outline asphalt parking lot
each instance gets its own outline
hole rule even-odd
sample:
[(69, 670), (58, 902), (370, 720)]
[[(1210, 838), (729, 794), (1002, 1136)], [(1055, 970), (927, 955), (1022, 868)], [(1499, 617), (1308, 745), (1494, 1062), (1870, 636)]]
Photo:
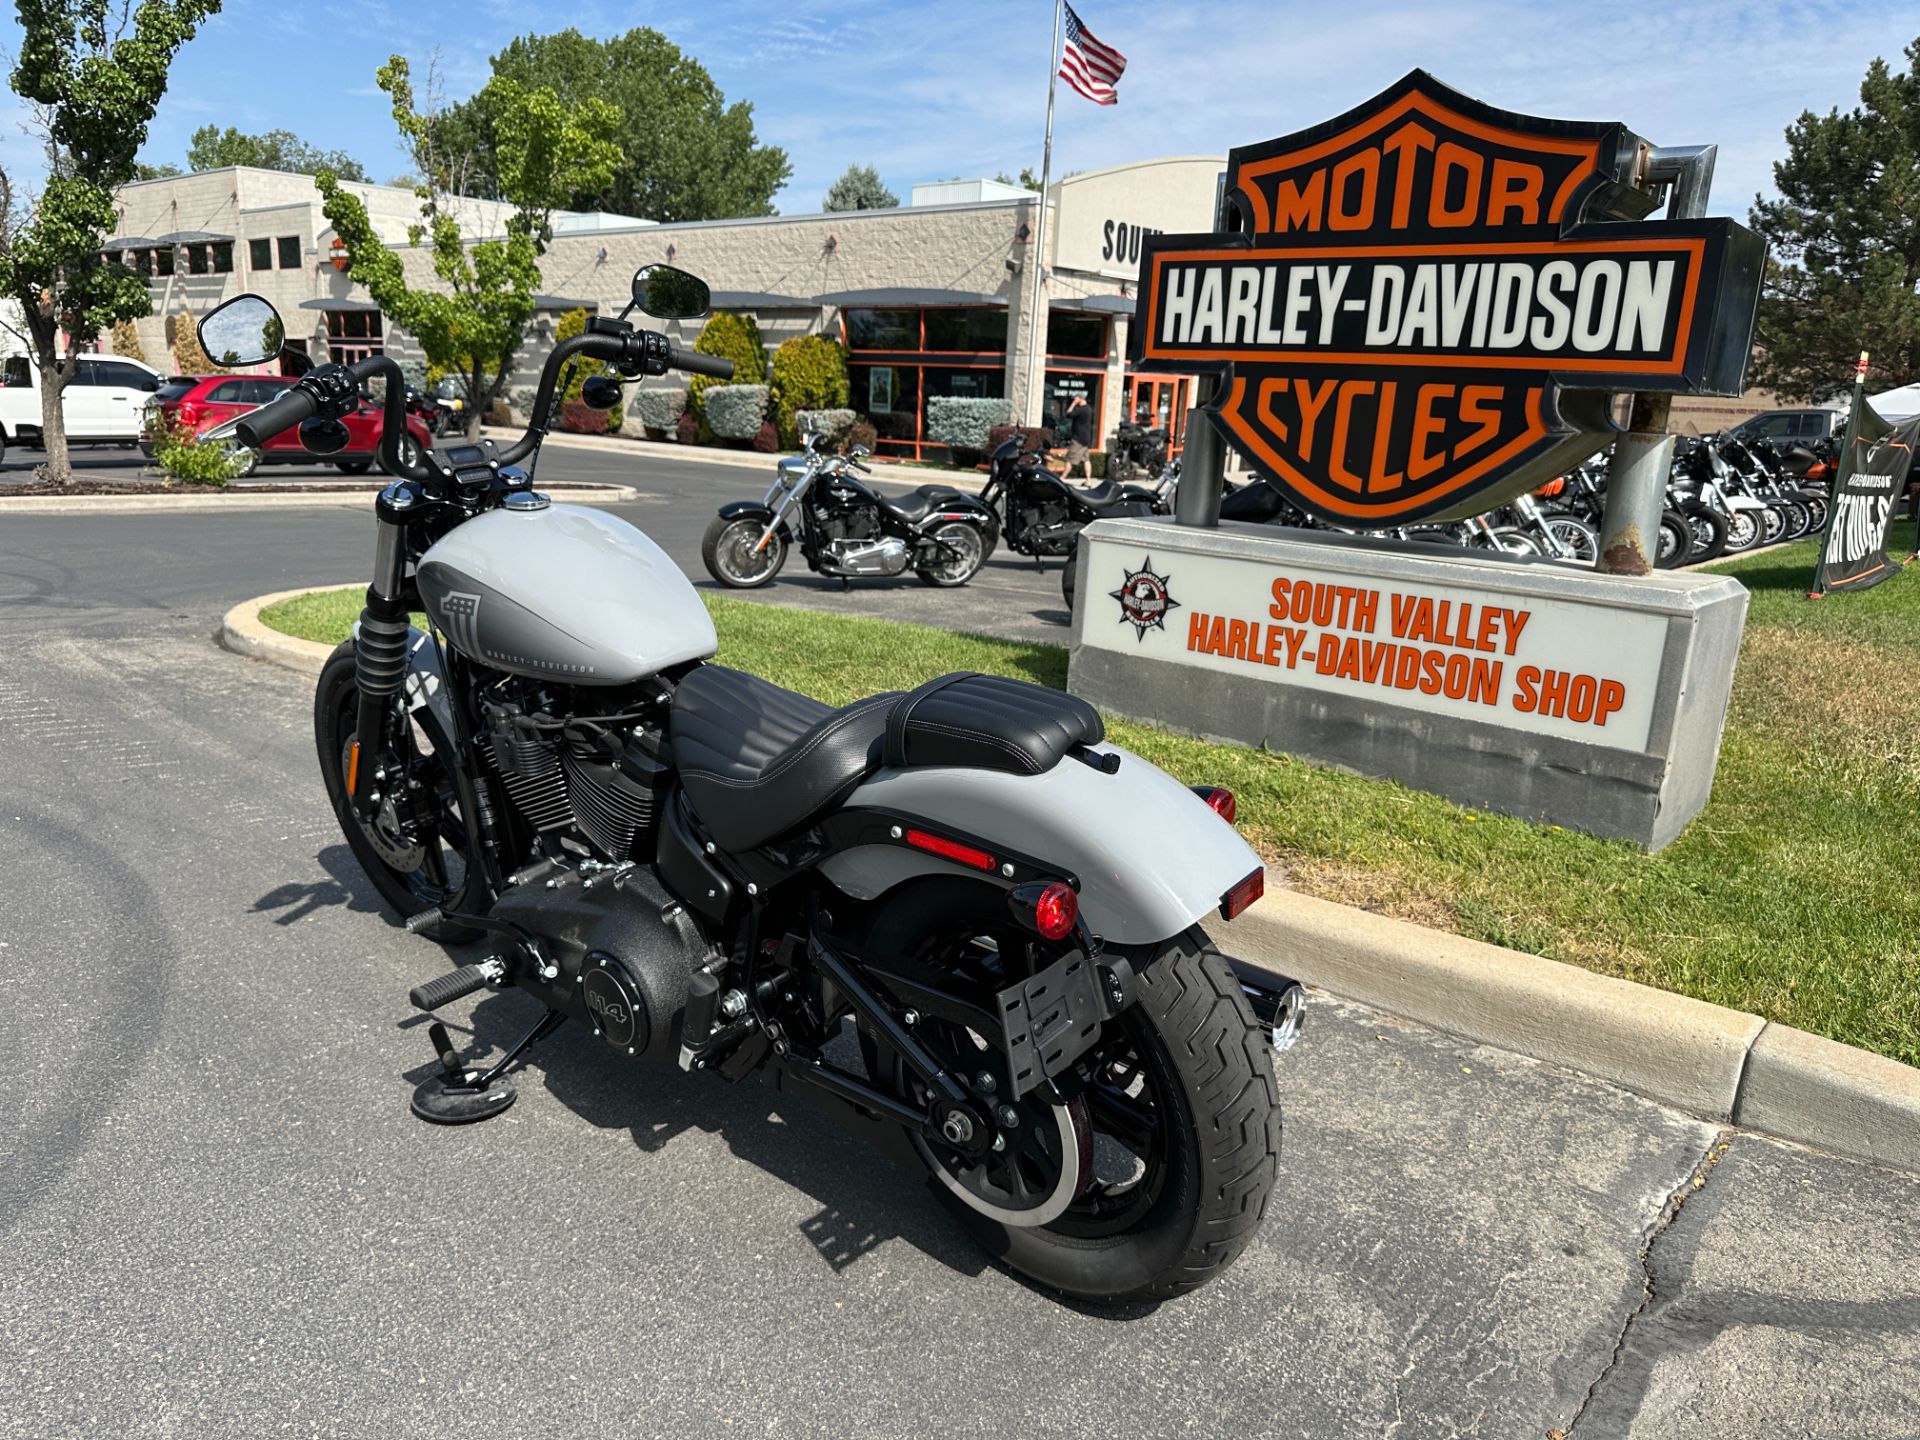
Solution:
[[(0, 1047), (16, 1090), (0, 1115), (0, 1428), (5, 1436), (513, 1435), (1034, 1436), (1912, 1436), (1920, 1393), (1920, 1181), (1710, 1126), (1604, 1085), (1329, 1000), (1315, 1004), (1299, 1047), (1276, 1061), (1287, 1119), (1281, 1186), (1263, 1235), (1221, 1282), (1163, 1308), (1115, 1313), (1063, 1305), (981, 1258), (923, 1188), (789, 1096), (627, 1065), (568, 1028), (535, 1051), (514, 1110), (487, 1126), (439, 1131), (412, 1119), (405, 1099), (431, 1058), (405, 991), (448, 961), (381, 911), (333, 827), (311, 750), (308, 681), (218, 650), (210, 638), (230, 603), (265, 590), (364, 577), (369, 535), (363, 513), (305, 508), (0, 519)], [(998, 562), (964, 609), (918, 583), (829, 585), (788, 575), (760, 598), (1064, 641), (1056, 578)], [(649, 497), (621, 508), (691, 570), (712, 504), (756, 488), (756, 473), (682, 464), (619, 474)], [(499, 1046), (533, 1018), (523, 996), (455, 1007), (477, 1044)], [(586, 479), (620, 459), (572, 451), (564, 469)]]

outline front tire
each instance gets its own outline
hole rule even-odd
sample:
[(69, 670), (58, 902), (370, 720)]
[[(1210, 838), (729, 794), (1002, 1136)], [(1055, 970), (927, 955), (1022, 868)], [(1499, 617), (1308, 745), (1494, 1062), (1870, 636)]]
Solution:
[(1062, 593), (1071, 620), (1077, 589), (1077, 568), (1078, 554), (1077, 547), (1075, 553), (1069, 556), (1062, 573)]
[(731, 588), (746, 589), (758, 588), (772, 581), (784, 565), (788, 548), (784, 537), (776, 531), (762, 548), (756, 549), (766, 526), (754, 519), (717, 517), (708, 527), (702, 542), (702, 558), (708, 572), (718, 582)]
[(1719, 558), (1726, 551), (1728, 539), (1728, 524), (1725, 516), (1702, 502), (1692, 502), (1684, 507), (1683, 512), (1692, 533), (1692, 557), (1695, 562), (1704, 562)]
[[(434, 749), (430, 735), (410, 718), (400, 739), (407, 751), (407, 779), (391, 786), (399, 797), (413, 796), (411, 816), (401, 819), (398, 798), (388, 797), (369, 825), (354, 813), (346, 791), (347, 756), (355, 738), (359, 694), (355, 677), (355, 642), (350, 638), (340, 644), (323, 667), (315, 695), (315, 744), (328, 797), (352, 854), (385, 901), (404, 919), (431, 908), (446, 910), (483, 910), (488, 902), (475, 838), (466, 819), (479, 813), (469, 779), (460, 766)], [(443, 923), (428, 932), (443, 943), (455, 944), (479, 938), (480, 931)], [(373, 763), (370, 753), (363, 752), (362, 763)]]
[(336, 468), (346, 475), (356, 476), (366, 474), (371, 468), (372, 462), (367, 460), (360, 460), (356, 461), (343, 461), (335, 462)]

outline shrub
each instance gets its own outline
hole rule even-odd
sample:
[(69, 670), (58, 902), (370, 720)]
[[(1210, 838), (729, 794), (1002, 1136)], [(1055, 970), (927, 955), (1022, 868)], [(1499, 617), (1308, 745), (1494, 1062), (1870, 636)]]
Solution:
[(789, 446), (798, 443), (797, 411), (839, 408), (847, 405), (849, 390), (845, 353), (840, 343), (822, 335), (804, 335), (787, 339), (773, 354), (770, 377), (781, 441)]
[(604, 434), (607, 430), (607, 413), (593, 409), (581, 399), (570, 399), (563, 402), (559, 427), (563, 431), (580, 434)]
[(494, 427), (508, 428), (512, 426), (512, 410), (508, 400), (501, 398), (493, 401), (487, 412), (485, 423)]
[(794, 414), (795, 444), (800, 433), (813, 432), (824, 433), (835, 447), (843, 446), (849, 433), (859, 417), (853, 410), (842, 409), (796, 410)]
[(224, 488), (243, 468), (228, 446), (222, 443), (202, 444), (191, 428), (164, 417), (155, 437), (154, 459), (171, 481)]
[(863, 447), (870, 452), (874, 450), (877, 444), (877, 431), (871, 423), (864, 419), (859, 419), (851, 427), (846, 438), (847, 447)]
[[(562, 413), (561, 428), (579, 433), (596, 434), (618, 430), (623, 419), (618, 406), (603, 412), (584, 407), (594, 419), (593, 423), (577, 425), (569, 417), (573, 406), (581, 401), (586, 380), (603, 373), (612, 373), (613, 368), (604, 362), (587, 358), (577, 357), (568, 364), (572, 374), (560, 397)], [(564, 313), (555, 324), (554, 339), (556, 345), (585, 332), (588, 318), (585, 308), (577, 307)]]
[(695, 444), (698, 438), (700, 424), (698, 418), (690, 409), (681, 414), (674, 427), (676, 440), (682, 444)]
[(410, 358), (398, 361), (400, 366), (406, 385), (413, 390), (425, 393), (429, 388), (428, 368), (424, 361), (418, 358)]
[(1022, 436), (1026, 451), (1043, 450), (1051, 445), (1052, 431), (1046, 427), (1030, 426), (1018, 426), (1008, 424), (994, 426), (989, 433), (987, 449), (989, 454), (998, 449), (1005, 440), (1016, 435)]
[(125, 318), (112, 326), (112, 354), (138, 361), (144, 361), (145, 357), (135, 321)]
[(776, 427), (771, 421), (763, 422), (751, 443), (752, 449), (757, 452), (770, 454), (775, 453), (781, 448), (779, 433)]
[(176, 373), (188, 375), (205, 375), (223, 373), (211, 360), (200, 344), (192, 317), (187, 310), (183, 309), (167, 321), (168, 339), (173, 352)]
[(1011, 406), (1008, 400), (976, 397), (931, 397), (925, 403), (927, 438), (958, 451), (983, 452), (989, 448), (989, 437), (994, 427), (1005, 423), (1010, 416)]
[(747, 441), (755, 437), (766, 414), (769, 397), (769, 387), (760, 384), (720, 385), (705, 393), (706, 418), (715, 435), (724, 439)]
[(689, 403), (696, 415), (704, 413), (706, 394), (712, 390), (744, 385), (760, 385), (764, 379), (762, 339), (756, 321), (751, 317), (720, 311), (710, 317), (694, 347), (698, 353), (721, 357), (732, 361), (735, 370), (730, 381), (701, 376), (692, 377), (689, 384)]
[(686, 388), (638, 389), (630, 393), (630, 404), (635, 418), (649, 436), (656, 438), (676, 429), (686, 415), (688, 393)]

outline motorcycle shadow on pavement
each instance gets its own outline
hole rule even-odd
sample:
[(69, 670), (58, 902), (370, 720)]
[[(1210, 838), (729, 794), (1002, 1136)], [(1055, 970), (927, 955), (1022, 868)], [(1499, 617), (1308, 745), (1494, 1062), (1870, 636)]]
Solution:
[[(525, 1104), (542, 1090), (599, 1130), (626, 1130), (645, 1157), (654, 1157), (687, 1132), (703, 1132), (724, 1139), (736, 1160), (745, 1161), (819, 1202), (821, 1208), (798, 1226), (828, 1269), (841, 1273), (889, 1241), (901, 1240), (963, 1276), (978, 1276), (990, 1261), (941, 1207), (921, 1177), (906, 1173), (855, 1137), (844, 1133), (803, 1098), (767, 1090), (753, 1077), (731, 1085), (712, 1075), (688, 1075), (668, 1066), (638, 1064), (607, 1049), (583, 1026), (572, 1022), (535, 1046), (515, 1069)], [(539, 1017), (541, 1009), (528, 996), (512, 991), (486, 995), (465, 1018), (456, 1014), (440, 1017), (471, 1058), (496, 1057), (514, 1044)], [(432, 1075), (436, 1065), (425, 1061), (401, 1077), (409, 1088)], [(831, 1052), (839, 1063), (858, 1065), (858, 1051), (842, 1040), (852, 1053)], [(426, 1023), (419, 1015), (399, 1022), (409, 1028)]]
[(251, 908), (254, 913), (272, 914), (274, 925), (291, 926), (321, 910), (341, 905), (350, 912), (380, 915), (397, 929), (401, 924), (362, 876), (351, 852), (344, 844), (334, 844), (320, 851), (314, 860), (327, 873), (328, 879), (305, 882), (290, 882), (277, 887), (258, 898)]

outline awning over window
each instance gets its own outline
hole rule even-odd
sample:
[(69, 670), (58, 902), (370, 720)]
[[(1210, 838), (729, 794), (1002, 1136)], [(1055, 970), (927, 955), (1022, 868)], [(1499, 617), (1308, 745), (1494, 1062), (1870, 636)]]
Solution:
[(742, 291), (712, 291), (710, 298), (711, 308), (716, 310), (781, 309), (815, 310), (823, 302), (803, 297), (764, 292)]
[(116, 237), (106, 241), (101, 247), (102, 251), (113, 252), (137, 249), (149, 249), (160, 243), (151, 237)]
[(166, 245), (230, 242), (235, 239), (232, 235), (201, 231), (180, 231), (160, 236), (150, 242), (141, 242), (145, 244)]
[(379, 310), (379, 305), (373, 301), (339, 297), (323, 297), (301, 301), (297, 308), (329, 312), (370, 312)]
[(557, 311), (564, 312), (576, 309), (595, 311), (599, 308), (599, 302), (592, 299), (580, 299), (541, 294), (535, 296), (535, 311)]
[(898, 308), (964, 306), (1006, 306), (1007, 300), (995, 295), (939, 289), (898, 287), (838, 292), (817, 297), (816, 303), (844, 308)]
[(1065, 297), (1052, 299), (1048, 302), (1052, 308), (1056, 308), (1106, 314), (1135, 314), (1138, 302), (1133, 298), (1117, 295), (1095, 295), (1083, 297)]

